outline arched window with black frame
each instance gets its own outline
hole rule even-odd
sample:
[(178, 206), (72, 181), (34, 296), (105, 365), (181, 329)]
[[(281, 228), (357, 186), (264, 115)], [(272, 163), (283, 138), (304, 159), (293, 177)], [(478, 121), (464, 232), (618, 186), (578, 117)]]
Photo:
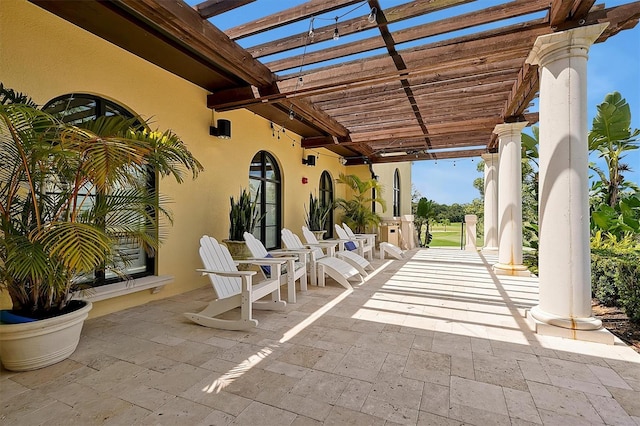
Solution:
[[(125, 108), (112, 101), (94, 95), (78, 93), (73, 93), (57, 97), (45, 104), (42, 109), (67, 123), (80, 126), (84, 123), (106, 116), (121, 116), (127, 119), (133, 119), (136, 115)], [(135, 242), (122, 240), (118, 245), (118, 250), (121, 255), (126, 258), (126, 265), (118, 265), (118, 274), (106, 265), (102, 268), (97, 269), (91, 274), (85, 275), (79, 279), (92, 287), (153, 275), (155, 271), (155, 265), (154, 258), (149, 256), (142, 246)], [(155, 191), (156, 187), (155, 173), (149, 166), (140, 178), (146, 180), (146, 187), (151, 191)], [(106, 195), (95, 192), (95, 189), (90, 189), (86, 196), (95, 203), (100, 201), (100, 197), (108, 197)], [(142, 123), (137, 123), (142, 127)]]
[(279, 167), (276, 160), (272, 155), (265, 151), (260, 151), (253, 158), (251, 162), (249, 175), (250, 188), (252, 197), (255, 197), (257, 191), (259, 192), (258, 201), (259, 212), (263, 217), (256, 227), (253, 234), (257, 238), (262, 242), (267, 250), (275, 249), (280, 247), (281, 235), (281, 175)]
[(393, 186), (393, 217), (397, 217), (401, 215), (400, 206), (400, 198), (401, 194), (400, 189), (400, 174), (398, 169), (395, 169), (394, 175)]
[[(319, 187), (319, 200), (322, 205), (329, 205), (333, 206), (334, 200), (333, 181), (330, 175), (327, 171), (323, 171), (320, 178)], [(333, 232), (334, 226), (333, 207), (327, 216), (324, 228), (325, 232), (324, 237), (327, 238), (333, 238)]]

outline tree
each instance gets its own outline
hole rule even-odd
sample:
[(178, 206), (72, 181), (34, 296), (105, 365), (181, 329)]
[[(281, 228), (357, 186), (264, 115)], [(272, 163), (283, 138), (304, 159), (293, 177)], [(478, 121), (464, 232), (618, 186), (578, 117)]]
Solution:
[(607, 169), (603, 170), (594, 163), (590, 163), (590, 168), (595, 171), (600, 179), (592, 184), (590, 201), (591, 207), (591, 227), (593, 232), (602, 231), (606, 232), (605, 236), (623, 238), (625, 234), (640, 235), (640, 189), (635, 183), (626, 181), (624, 177), (624, 172), (632, 171), (630, 167), (621, 161), (628, 151), (639, 149), (638, 137), (640, 130), (636, 129), (631, 130), (631, 108), (618, 91), (606, 95), (604, 101), (597, 106), (597, 113), (593, 120), (592, 129), (589, 134), (589, 148), (591, 152), (598, 152), (598, 157), (604, 160)]
[(596, 172), (600, 178), (601, 185), (594, 187), (601, 195), (602, 201), (614, 209), (621, 197), (621, 193), (627, 190), (638, 191), (638, 186), (630, 182), (625, 181), (623, 173), (631, 170), (630, 166), (621, 162), (626, 152), (640, 148), (637, 137), (640, 133), (638, 129), (631, 130), (631, 111), (629, 105), (618, 91), (606, 95), (604, 101), (597, 106), (597, 113), (593, 120), (592, 127), (588, 137), (589, 143), (589, 151), (598, 153), (598, 157), (604, 160), (607, 169), (603, 170), (592, 163), (589, 167)]
[(475, 188), (479, 191), (481, 199), (484, 199), (484, 171), (485, 163), (482, 159), (478, 164), (476, 168), (478, 172), (482, 173), (482, 175), (474, 180), (473, 183), (474, 188)]
[(336, 200), (336, 205), (344, 210), (344, 215), (343, 220), (358, 233), (364, 233), (368, 225), (376, 225), (380, 223), (380, 216), (373, 212), (370, 207), (374, 203), (378, 203), (386, 212), (386, 204), (384, 199), (376, 197), (372, 197), (372, 189), (377, 194), (382, 194), (383, 188), (376, 179), (362, 180), (357, 175), (345, 175), (342, 172), (336, 182), (347, 185), (351, 189), (353, 194), (353, 198), (349, 200), (341, 198)]
[(539, 154), (538, 150), (539, 144), (539, 128), (532, 125), (531, 129), (533, 136), (523, 133), (521, 139), (522, 145), (522, 204), (523, 234), (524, 244), (533, 248), (537, 248), (538, 234), (538, 207), (539, 185)]
[[(419, 238), (421, 245), (426, 245), (430, 243), (431, 239), (430, 229), (430, 225), (431, 221), (435, 218), (435, 213), (434, 202), (422, 196), (418, 202), (414, 222), (419, 234)], [(422, 227), (426, 224), (426, 230), (424, 238), (422, 236)]]

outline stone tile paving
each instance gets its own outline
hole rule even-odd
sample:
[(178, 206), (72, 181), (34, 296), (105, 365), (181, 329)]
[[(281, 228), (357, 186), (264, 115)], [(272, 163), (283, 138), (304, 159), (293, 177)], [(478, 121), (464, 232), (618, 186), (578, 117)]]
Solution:
[(496, 258), (452, 249), (413, 250), (409, 260), (375, 260), (376, 272), (350, 293), (329, 279), (327, 288), (312, 287), (284, 312), (255, 312), (260, 327), (244, 332), (209, 329), (188, 322), (181, 313), (201, 309), (213, 295), (203, 279), (202, 289), (87, 321), (79, 347), (71, 358), (48, 368), (24, 373), (0, 372), (0, 424), (25, 425), (409, 425), (572, 425), (599, 424), (640, 426), (640, 355), (619, 341), (613, 346), (534, 335), (524, 319), (525, 311), (537, 303), (537, 279), (497, 277), (489, 269)]

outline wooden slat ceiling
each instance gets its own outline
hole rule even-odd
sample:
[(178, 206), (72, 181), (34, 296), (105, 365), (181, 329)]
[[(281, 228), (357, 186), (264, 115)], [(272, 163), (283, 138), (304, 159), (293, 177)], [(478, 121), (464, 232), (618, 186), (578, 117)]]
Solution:
[[(538, 69), (524, 63), (537, 37), (557, 31), (604, 22), (610, 23), (597, 42), (601, 42), (623, 30), (635, 27), (640, 17), (640, 0), (609, 8), (592, 0), (518, 0), (493, 3), (471, 0), (310, 0), (221, 31), (228, 13), (274, 9), (274, 0), (211, 0), (189, 5), (180, 0), (114, 0), (110, 1), (30, 0), (46, 9), (210, 91), (206, 105), (218, 111), (246, 108), (302, 136), (304, 148), (326, 148), (347, 159), (347, 164), (377, 163), (469, 157), (496, 150), (495, 124), (517, 121), (537, 122), (537, 113), (528, 110), (538, 91)], [(372, 10), (376, 11), (373, 22), (367, 18)], [(448, 12), (447, 18), (435, 18), (444, 11)], [(340, 40), (332, 40), (337, 27)]]

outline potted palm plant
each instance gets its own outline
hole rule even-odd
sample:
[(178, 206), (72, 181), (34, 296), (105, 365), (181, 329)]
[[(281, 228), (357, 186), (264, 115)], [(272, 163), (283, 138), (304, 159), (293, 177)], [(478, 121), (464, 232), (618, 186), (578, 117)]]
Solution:
[(256, 225), (264, 217), (259, 213), (258, 203), (259, 191), (256, 191), (256, 196), (252, 198), (250, 192), (246, 189), (241, 189), (239, 197), (235, 200), (233, 196), (230, 197), (230, 208), (229, 215), (230, 221), (229, 234), (229, 238), (222, 241), (228, 248), (233, 258), (238, 260), (250, 258), (251, 254), (246, 245), (243, 235), (246, 232), (253, 233)]
[(384, 199), (372, 196), (372, 190), (375, 190), (375, 194), (382, 194), (383, 188), (376, 179), (362, 180), (356, 175), (348, 175), (341, 173), (336, 182), (347, 185), (351, 189), (353, 196), (350, 200), (340, 198), (336, 200), (336, 204), (344, 211), (343, 221), (357, 233), (364, 233), (369, 226), (377, 226), (380, 222), (380, 216), (376, 213), (372, 211), (370, 207), (374, 202), (380, 204), (384, 212), (386, 209), (386, 203)]
[(12, 309), (3, 313), (0, 329), (0, 357), (5, 368), (18, 371), (40, 368), (67, 358), (76, 348), (84, 320), (91, 308), (91, 302), (73, 299), (73, 294), (82, 287), (83, 278), (97, 269), (118, 272), (128, 264), (128, 256), (119, 249), (123, 242), (135, 242), (151, 253), (158, 247), (157, 222), (162, 217), (171, 219), (170, 213), (162, 207), (157, 193), (146, 187), (146, 180), (140, 177), (150, 169), (162, 176), (173, 176), (180, 183), (186, 170), (195, 178), (202, 167), (173, 132), (148, 131), (142, 119), (132, 120), (117, 116), (104, 117), (74, 126), (38, 108), (28, 97), (0, 86), (0, 288), (11, 297)]
[(320, 201), (317, 197), (315, 197), (310, 192), (309, 199), (309, 209), (305, 208), (306, 216), (305, 222), (308, 229), (313, 232), (318, 240), (321, 240), (326, 232), (325, 227), (326, 221), (330, 212), (332, 211), (333, 207), (332, 205), (326, 205)]

